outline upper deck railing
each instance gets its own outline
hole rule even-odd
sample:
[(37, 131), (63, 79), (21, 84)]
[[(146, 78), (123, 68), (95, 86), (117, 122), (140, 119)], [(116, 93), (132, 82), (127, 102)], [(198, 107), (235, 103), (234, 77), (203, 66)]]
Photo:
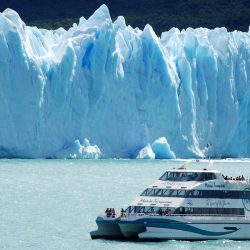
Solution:
[(229, 179), (225, 180), (225, 183), (230, 183), (245, 184), (250, 184), (250, 179), (240, 180), (227, 180)]

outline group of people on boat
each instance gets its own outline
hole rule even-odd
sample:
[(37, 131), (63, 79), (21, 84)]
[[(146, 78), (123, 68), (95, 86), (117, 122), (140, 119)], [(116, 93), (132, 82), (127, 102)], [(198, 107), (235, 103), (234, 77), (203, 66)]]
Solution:
[(225, 180), (232, 180), (241, 181), (245, 181), (245, 177), (242, 175), (240, 176), (238, 176), (235, 178), (230, 177), (226, 176), (225, 177), (223, 176)]
[[(171, 210), (168, 208), (166, 208), (165, 212), (164, 210), (160, 208), (157, 212), (151, 211), (151, 214), (155, 214), (154, 213), (159, 215), (161, 216), (165, 216), (163, 215), (167, 216), (171, 214)], [(106, 217), (111, 218), (115, 218), (116, 212), (115, 214), (115, 209), (113, 208), (107, 208), (105, 212), (106, 216)], [(122, 207), (121, 211), (121, 215), (119, 216), (123, 217), (126, 217), (126, 212)]]
[(170, 215), (171, 211), (168, 207), (164, 212), (162, 209), (159, 209), (158, 214), (161, 216), (165, 215), (167, 215), (165, 216)]
[[(106, 217), (111, 218), (115, 218), (116, 214), (115, 209), (113, 208), (107, 208), (105, 211)], [(126, 213), (124, 209), (122, 207), (121, 212), (121, 217), (126, 217)]]
[(113, 208), (107, 208), (105, 212), (105, 213), (108, 218), (112, 217), (110, 218), (115, 218), (115, 209)]

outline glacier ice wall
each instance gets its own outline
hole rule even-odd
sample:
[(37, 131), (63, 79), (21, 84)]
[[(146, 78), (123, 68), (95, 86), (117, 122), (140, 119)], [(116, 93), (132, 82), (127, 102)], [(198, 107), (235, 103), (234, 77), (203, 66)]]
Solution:
[(71, 145), (86, 138), (98, 146), (104, 157), (135, 157), (141, 149), (161, 137), (166, 137), (171, 149), (177, 157), (250, 157), (250, 32), (246, 33), (236, 31), (228, 32), (224, 27), (211, 30), (205, 28), (181, 30), (174, 28), (167, 32), (162, 33), (161, 38), (157, 37), (150, 25), (146, 25), (143, 31), (127, 26), (123, 17), (119, 17), (116, 21), (112, 22), (107, 7), (103, 4), (88, 20), (81, 18), (79, 23), (67, 31), (62, 28), (54, 31), (40, 29), (26, 26), (15, 11), (8, 9), (0, 14), (0, 157), (56, 157), (70, 147), (70, 155), (78, 155), (79, 147), (75, 147), (78, 151), (73, 154)]

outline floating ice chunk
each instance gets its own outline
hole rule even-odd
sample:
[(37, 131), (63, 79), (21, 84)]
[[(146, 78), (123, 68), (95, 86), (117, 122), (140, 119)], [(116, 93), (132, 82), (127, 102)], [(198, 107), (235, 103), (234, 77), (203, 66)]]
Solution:
[(150, 144), (147, 145), (147, 146), (142, 149), (141, 149), (136, 158), (139, 159), (155, 159), (155, 155), (154, 152), (153, 152)]
[(170, 145), (168, 143), (166, 138), (164, 137), (162, 137), (158, 139), (152, 144), (152, 149), (155, 155), (155, 158), (158, 159), (175, 159), (176, 157), (174, 153), (170, 148)]
[(68, 145), (67, 145), (60, 151), (56, 154), (56, 158), (60, 158), (81, 159), (97, 159), (101, 157), (101, 151), (97, 145), (90, 145), (90, 142), (86, 139), (85, 138), (82, 144), (81, 143), (79, 140), (76, 140), (72, 143)]

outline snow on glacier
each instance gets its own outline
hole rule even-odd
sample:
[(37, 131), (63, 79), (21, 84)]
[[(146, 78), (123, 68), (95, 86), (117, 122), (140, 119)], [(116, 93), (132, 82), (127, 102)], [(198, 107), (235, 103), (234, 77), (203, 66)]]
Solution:
[[(116, 21), (112, 22), (107, 7), (103, 5), (88, 19), (81, 18), (78, 25), (74, 24), (69, 30), (60, 29), (51, 31), (26, 26), (15, 11), (7, 9), (0, 15), (0, 157), (80, 157), (135, 157), (139, 151), (161, 137), (165, 137), (175, 157), (250, 157), (250, 32), (228, 32), (224, 27), (211, 30), (204, 28), (180, 30), (173, 28), (157, 37), (150, 25), (146, 25), (144, 30), (127, 26), (123, 17), (119, 17)], [(90, 141), (89, 145), (84, 144), (85, 139)]]

